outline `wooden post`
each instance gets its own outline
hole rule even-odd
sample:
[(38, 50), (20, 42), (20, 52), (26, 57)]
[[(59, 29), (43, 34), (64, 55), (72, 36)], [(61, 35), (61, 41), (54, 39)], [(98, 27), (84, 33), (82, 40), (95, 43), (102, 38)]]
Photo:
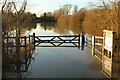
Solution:
[(24, 39), (25, 41), (25, 51), (27, 48), (26, 49), (27, 46), (26, 37), (26, 35)]
[(85, 41), (84, 32), (81, 33), (81, 39), (82, 37), (81, 42), (84, 43)]
[(21, 43), (20, 45), (20, 40), (21, 34), (20, 36), (20, 31), (19, 29), (18, 40), (18, 49), (19, 47), (18, 52), (19, 52), (18, 54), (20, 57), (20, 49)]
[(88, 43), (87, 41), (88, 41), (87, 37), (86, 36), (86, 48)]
[[(120, 1), (118, 2), (118, 37), (117, 37), (120, 40)], [(119, 58), (120, 58), (120, 41), (118, 41), (118, 53), (119, 55), (118, 54)], [(120, 59), (119, 59), (120, 60)], [(119, 62), (120, 62), (120, 61)]]
[(7, 55), (8, 53), (8, 31), (7, 33)]
[[(117, 52), (118, 54), (118, 59), (119, 57), (118, 62), (119, 64), (120, 62), (120, 41), (119, 41), (120, 39), (120, 1), (118, 3), (118, 36), (117, 37), (119, 40), (117, 41), (118, 43), (117, 42), (118, 47), (117, 45), (118, 49)], [(120, 73), (120, 67), (118, 71), (119, 71), (118, 73), (120, 74)], [(119, 76), (119, 78), (120, 78), (120, 77)]]
[(24, 39), (25, 43), (25, 47), (27, 45), (26, 40), (26, 35)]
[(80, 35), (79, 33), (78, 40), (78, 49), (80, 49)]
[(81, 42), (81, 50), (84, 50), (84, 43), (85, 41), (84, 32), (81, 33), (81, 39), (82, 37)]
[(85, 45), (84, 41), (82, 44), (81, 42), (81, 50), (84, 50), (84, 43)]
[(120, 40), (120, 0), (118, 3), (118, 31), (117, 35), (119, 36), (117, 36)]
[(34, 50), (35, 48), (35, 33), (33, 33), (34, 43), (33, 41), (34, 45)]
[(92, 36), (92, 54), (94, 57), (95, 53), (95, 36)]
[(26, 39), (26, 35), (24, 39), (25, 43), (25, 62), (27, 59), (27, 46)]
[(30, 42), (30, 34), (29, 36), (29, 44)]

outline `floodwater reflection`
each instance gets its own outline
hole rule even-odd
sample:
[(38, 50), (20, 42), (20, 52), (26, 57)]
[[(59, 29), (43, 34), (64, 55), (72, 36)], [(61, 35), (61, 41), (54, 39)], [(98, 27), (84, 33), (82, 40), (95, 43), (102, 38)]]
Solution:
[[(77, 46), (73, 43), (75, 47), (67, 47), (63, 48), (63, 47), (60, 48), (59, 46), (57, 47), (53, 45), (53, 47), (37, 47), (37, 42), (36, 45), (35, 49), (33, 49), (33, 45), (27, 48), (27, 52), (26, 49), (23, 47), (19, 47), (17, 50), (19, 49), (19, 56), (18, 53), (16, 50), (16, 47), (12, 46), (5, 46), (8, 45), (6, 42), (7, 41), (3, 42), (3, 74), (3, 78), (107, 78), (107, 75), (103, 73), (102, 72), (103, 69), (105, 73), (104, 67), (105, 68), (101, 61), (99, 61), (96, 57), (92, 56), (91, 51), (91, 49), (89, 49), (86, 47), (83, 46), (87, 44), (82, 42), (78, 45)], [(61, 28), (61, 27), (57, 25), (52, 23), (53, 24), (40, 23), (42, 24), (38, 23), (36, 28), (29, 31), (28, 29), (25, 34), (23, 34), (28, 36), (28, 31), (31, 36), (34, 32), (36, 35), (37, 36), (46, 36), (50, 35), (55, 36), (68, 35), (77, 35), (84, 31), (82, 30), (76, 30), (79, 28), (75, 28), (72, 30), (73, 28)], [(113, 67), (116, 66), (116, 70), (117, 72), (119, 68), (118, 64), (113, 66), (112, 65), (110, 69), (114, 70), (113, 69)], [(119, 76), (120, 75), (115, 72), (113, 72), (109, 74), (112, 75), (115, 73), (115, 78)], [(40, 40), (38, 43), (42, 44), (43, 41), (41, 37)], [(105, 56), (103, 62), (104, 64), (106, 61)], [(113, 65), (115, 61), (111, 61), (113, 62), (109, 62)], [(81, 46), (81, 49), (77, 49), (78, 46)], [(54, 43), (57, 43), (55, 39)], [(60, 40), (58, 37), (56, 38)], [(67, 44), (67, 46), (69, 45), (71, 44)], [(82, 39), (78, 40), (81, 41)], [(62, 39), (64, 39), (63, 37)], [(68, 39), (70, 39), (69, 37)], [(46, 46), (45, 44), (44, 46)], [(78, 32), (75, 32), (76, 31)], [(86, 37), (86, 34), (85, 35)], [(48, 41), (48, 38), (47, 39)]]
[(60, 34), (64, 35), (68, 35), (69, 34), (70, 36), (71, 32), (74, 34), (81, 34), (81, 32), (84, 32), (85, 34), (88, 33), (89, 35), (93, 35), (102, 36), (102, 30), (101, 30), (97, 28), (93, 30), (97, 30), (95, 31), (90, 30), (87, 28), (83, 28), (79, 26), (74, 25), (70, 26), (67, 25), (62, 23), (40, 23), (40, 27), (44, 29), (46, 31), (48, 31), (52, 30), (57, 33)]
[[(35, 56), (35, 61), (31, 67), (32, 69), (31, 74), (27, 75), (27, 78), (57, 78), (104, 78), (106, 77), (102, 74), (101, 69), (101, 64), (97, 63), (94, 64), (97, 64), (97, 68), (96, 69), (96, 70), (89, 68), (92, 67), (96, 67), (96, 66), (94, 66), (90, 65), (92, 61), (97, 60), (97, 59), (91, 56), (92, 55), (88, 53), (92, 52), (86, 48), (85, 49), (84, 51), (79, 50), (81, 49), (73, 48), (57, 48), (59, 47), (51, 48), (42, 48), (38, 47), (37, 49), (36, 47), (36, 52), (34, 52), (38, 55), (36, 57), (35, 54), (32, 56)], [(87, 76), (86, 74), (87, 72)]]
[(3, 65), (2, 63), (2, 76), (3, 80), (5, 78), (22, 78), (24, 72), (25, 73), (27, 72), (32, 59), (33, 59), (32, 55), (33, 55), (34, 50), (32, 46), (33, 45), (30, 45), (26, 47), (27, 46), (21, 47), (20, 47), (13, 45), (16, 43), (9, 41), (5, 42), (5, 38), (3, 41), (3, 48), (2, 61)]
[[(99, 47), (95, 46), (95, 47), (98, 51), (93, 52), (95, 53), (92, 52), (92, 56), (99, 60), (101, 64), (100, 67), (101, 65), (101, 72), (108, 78), (112, 78), (119, 79), (120, 77), (120, 65), (119, 60), (120, 60), (118, 55), (114, 55), (114, 52), (113, 55), (109, 55), (109, 54), (105, 49), (105, 53), (103, 54), (102, 55), (99, 51), (102, 50), (102, 47)], [(92, 47), (91, 43), (86, 43), (86, 45), (85, 43), (86, 47), (92, 50), (93, 45)], [(92, 64), (94, 67), (94, 69), (96, 69), (96, 65), (97, 61), (93, 61)], [(89, 40), (88, 40), (89, 42), (91, 41)]]

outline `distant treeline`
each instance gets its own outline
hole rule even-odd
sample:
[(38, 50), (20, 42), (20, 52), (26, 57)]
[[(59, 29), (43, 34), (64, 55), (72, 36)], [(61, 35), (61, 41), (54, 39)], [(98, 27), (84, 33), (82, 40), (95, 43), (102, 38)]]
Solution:
[(56, 22), (56, 20), (55, 20), (53, 15), (51, 14), (53, 13), (47, 12), (49, 13), (45, 13), (40, 16), (42, 17), (37, 17), (37, 22)]
[(22, 29), (25, 25), (32, 23), (36, 23), (36, 15), (29, 12), (24, 12), (21, 16), (20, 14), (19, 19), (17, 14), (13, 12), (8, 12), (10, 13), (6, 12), (3, 12), (2, 17), (2, 25), (4, 33), (6, 31), (16, 30), (15, 29), (17, 28), (15, 27), (19, 25)]
[[(90, 34), (93, 35), (98, 35), (102, 36), (102, 30), (105, 29), (112, 30), (117, 32), (118, 30), (118, 2), (107, 2), (109, 3), (102, 2), (101, 8), (100, 6), (98, 6), (94, 8), (89, 9), (89, 10), (85, 8), (83, 8), (78, 11), (74, 10), (75, 11), (72, 15), (66, 14), (65, 14), (64, 10), (65, 12), (64, 8), (58, 9), (60, 10), (55, 11), (55, 15), (54, 16), (57, 21), (58, 27), (61, 28), (69, 30), (71, 30), (75, 33), (77, 34), (81, 32), (85, 32)], [(66, 5), (69, 6), (71, 5)]]
[(43, 17), (37, 18), (37, 22), (56, 22), (56, 21), (53, 16), (45, 16), (47, 17), (41, 16)]
[[(8, 35), (12, 35), (7, 33), (13, 32), (14, 33), (15, 31), (16, 35), (20, 34), (18, 32), (25, 29), (30, 29), (35, 28), (36, 18), (36, 14), (30, 13), (32, 12), (27, 12), (25, 11), (27, 6), (27, 0), (22, 0), (19, 4), (18, 6), (18, 0), (2, 0), (4, 1), (0, 1), (1, 5), (2, 20), (2, 28), (3, 36)], [(33, 26), (28, 26), (31, 24)]]

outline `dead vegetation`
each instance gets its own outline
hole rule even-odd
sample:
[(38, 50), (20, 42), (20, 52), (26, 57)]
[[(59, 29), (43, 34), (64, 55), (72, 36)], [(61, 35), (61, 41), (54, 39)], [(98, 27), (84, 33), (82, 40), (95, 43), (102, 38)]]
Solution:
[(76, 34), (80, 33), (81, 32), (89, 33), (91, 35), (97, 35), (102, 36), (101, 33), (102, 35), (102, 30), (106, 29), (116, 31), (114, 32), (118, 32), (119, 31), (118, 26), (118, 20), (119, 22), (118, 16), (119, 18), (118, 12), (119, 14), (118, 9), (118, 0), (110, 1), (108, 0), (104, 1), (105, 0), (101, 1), (102, 4), (101, 5), (102, 7), (97, 6), (97, 7), (89, 9), (89, 10), (84, 8), (79, 10), (79, 11), (74, 13), (74, 14), (67, 16), (69, 15), (64, 15), (64, 16), (62, 15), (58, 17), (58, 26), (62, 28), (64, 27), (64, 29), (67, 29), (72, 31)]

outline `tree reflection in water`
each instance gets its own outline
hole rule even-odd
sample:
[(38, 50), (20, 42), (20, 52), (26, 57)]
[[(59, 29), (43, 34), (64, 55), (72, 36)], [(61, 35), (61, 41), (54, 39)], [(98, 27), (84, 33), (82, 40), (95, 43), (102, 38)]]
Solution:
[[(69, 32), (72, 32), (74, 34), (81, 34), (81, 32), (84, 32), (86, 35), (86, 33), (90, 35), (94, 35), (93, 34), (96, 36), (102, 36), (102, 34), (101, 34), (103, 31), (97, 28), (93, 28), (98, 31), (95, 32), (95, 31), (88, 30), (88, 28), (84, 28), (80, 26), (76, 25), (78, 24), (74, 25), (70, 25), (66, 22), (59, 22), (55, 23), (40, 23), (42, 28), (46, 31), (49, 30), (47, 31), (51, 30), (55, 30), (53, 31), (59, 34), (68, 35), (72, 34)], [(97, 32), (97, 33), (96, 34), (96, 32)]]
[(27, 72), (32, 59), (33, 59), (32, 54), (33, 56), (33, 52), (34, 50), (32, 45), (29, 45), (25, 51), (25, 47), (18, 47), (14, 45), (16, 43), (12, 42), (5, 42), (5, 39), (3, 42), (3, 49), (1, 50), (3, 50), (2, 54), (3, 52), (2, 57), (2, 64), (3, 62), (2, 67), (2, 78), (20, 78), (24, 77), (22, 75), (22, 73)]
[[(106, 77), (111, 78), (115, 78), (116, 80), (120, 78), (120, 64), (119, 60), (120, 60), (119, 56), (120, 52), (120, 47), (119, 49), (118, 45), (115, 45), (119, 43), (117, 42), (116, 41), (118, 40), (116, 40), (114, 46), (115, 50), (114, 48), (114, 52), (111, 58), (109, 54), (108, 56), (108, 54), (105, 50), (105, 53), (101, 55), (99, 52), (95, 51), (94, 56), (93, 54), (94, 58), (91, 62), (90, 64), (90, 68), (94, 70), (101, 70)], [(92, 47), (90, 43), (86, 43), (86, 47), (90, 48), (92, 51)], [(100, 52), (101, 48), (96, 46), (95, 46), (97, 50), (99, 50)], [(98, 60), (100, 61), (96, 62), (98, 58)], [(91, 61), (91, 58), (87, 58), (90, 59)], [(98, 67), (101, 66), (101, 68)]]
[[(27, 72), (29, 66), (32, 58), (33, 50), (32, 48), (28, 49), (27, 53), (24, 52), (26, 52), (24, 48), (23, 47), (18, 48), (20, 51), (20, 55), (18, 56), (17, 54), (19, 53), (16, 53), (16, 47), (13, 46), (9, 47), (6, 46), (6, 43), (3, 42), (3, 66), (2, 64), (3, 68), (3, 78), (22, 78), (22, 73)], [(80, 34), (81, 32), (88, 31), (84, 29), (80, 29), (80, 27), (74, 26), (76, 27), (72, 26), (74, 27), (70, 26), (72, 27), (66, 26), (62, 26), (61, 28), (60, 24), (58, 25), (55, 23), (56, 24), (52, 23), (53, 24), (49, 23), (41, 23), (41, 26), (45, 31), (50, 30), (54, 30), (54, 32), (56, 32), (60, 34), (70, 34), (70, 30), (71, 32), (72, 30), (73, 34)], [(116, 66), (112, 66), (112, 71), (114, 67), (114, 70), (116, 70), (112, 73), (114, 78), (114, 75), (118, 77), (119, 77), (120, 73), (119, 75), (120, 72), (119, 71), (120, 66), (119, 68), (119, 63), (116, 57), (115, 56), (112, 62), (112, 64), (113, 64)], [(102, 66), (101, 64), (103, 63), (96, 62), (96, 57), (90, 64), (90, 68), (98, 70), (102, 70)], [(8, 42), (9, 46), (15, 44), (11, 42), (11, 43), (9, 42), (9, 44)], [(91, 31), (92, 32), (88, 34), (91, 34), (98, 35)], [(91, 57), (90, 55), (88, 59), (91, 59)], [(98, 67), (101, 66), (101, 69)], [(26, 32), (27, 30), (26, 28), (26, 30), (24, 29)], [(86, 32), (84, 33), (89, 33), (87, 32)], [(96, 54), (97, 56), (97, 53)]]

